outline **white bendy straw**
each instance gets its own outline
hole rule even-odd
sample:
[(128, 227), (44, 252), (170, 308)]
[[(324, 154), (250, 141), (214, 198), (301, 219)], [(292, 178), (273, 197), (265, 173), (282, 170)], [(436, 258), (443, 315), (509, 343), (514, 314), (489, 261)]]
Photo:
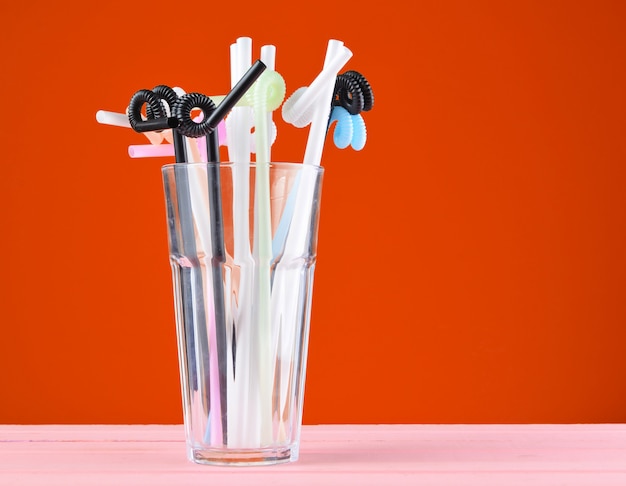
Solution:
[[(323, 69), (309, 87), (299, 90), (295, 100), (283, 104), (283, 119), (288, 120), (295, 120), (297, 124), (311, 122), (300, 178), (296, 187), (297, 193), (281, 259), (277, 263), (272, 290), (271, 305), (274, 334), (274, 344), (275, 362), (280, 364), (280, 368), (276, 374), (280, 379), (280, 417), (285, 409), (295, 404), (287, 402), (290, 387), (295, 377), (294, 358), (296, 350), (295, 334), (297, 330), (294, 325), (298, 320), (298, 296), (307, 290), (307, 282), (303, 281), (299, 272), (290, 271), (289, 264), (305, 255), (307, 248), (306, 244), (311, 218), (311, 212), (318, 172), (315, 168), (320, 166), (325, 136), (330, 112), (335, 81), (338, 73), (352, 56), (352, 52), (337, 40), (330, 40), (327, 49)], [(284, 214), (288, 214), (292, 211), (285, 209)]]

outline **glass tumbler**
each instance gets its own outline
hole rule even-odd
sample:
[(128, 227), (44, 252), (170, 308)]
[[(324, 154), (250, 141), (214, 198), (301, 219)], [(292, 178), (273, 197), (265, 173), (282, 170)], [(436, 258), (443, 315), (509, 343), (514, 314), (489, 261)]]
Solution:
[(187, 452), (188, 459), (199, 464), (236, 465), (274, 464), (298, 460), (311, 308), (323, 168), (299, 163), (178, 163), (164, 166), (162, 170), (166, 207), (169, 252), (173, 283), (179, 362)]

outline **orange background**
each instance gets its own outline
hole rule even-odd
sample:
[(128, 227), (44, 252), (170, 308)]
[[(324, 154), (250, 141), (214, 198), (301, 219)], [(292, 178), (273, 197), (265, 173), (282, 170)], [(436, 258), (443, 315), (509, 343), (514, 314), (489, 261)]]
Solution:
[[(128, 129), (97, 125), (96, 110), (123, 111), (133, 91), (163, 83), (216, 95), (228, 90), (228, 46), (240, 36), (252, 36), (256, 55), (263, 44), (277, 45), (277, 69), (286, 79), (288, 93), (310, 82), (320, 69), (329, 38), (342, 40), (355, 54), (346, 67), (365, 73), (375, 90), (375, 108), (364, 116), (370, 137), (364, 151), (339, 150), (328, 142), (324, 155), (325, 173), (304, 419), (306, 423), (617, 422), (626, 421), (626, 66), (626, 3), (618, 1), (391, 1), (366, 3), (310, 2), (111, 2), (3, 2), (0, 8), (2, 49), (2, 89), (0, 198), (2, 274), (0, 301), (0, 423), (178, 423), (182, 421), (170, 274), (160, 168), (165, 159), (128, 159), (126, 149), (144, 138)], [(307, 131), (279, 123), (274, 160), (300, 160)]]

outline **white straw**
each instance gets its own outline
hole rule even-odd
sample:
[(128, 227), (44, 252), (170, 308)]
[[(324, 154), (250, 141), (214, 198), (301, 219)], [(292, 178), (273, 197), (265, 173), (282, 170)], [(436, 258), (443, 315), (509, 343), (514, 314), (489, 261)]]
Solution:
[(296, 330), (293, 323), (297, 322), (299, 296), (306, 291), (307, 282), (303, 281), (299, 272), (294, 272), (289, 269), (289, 263), (302, 257), (305, 253), (316, 182), (318, 175), (314, 168), (320, 165), (335, 81), (338, 72), (347, 62), (353, 54), (339, 40), (329, 40), (323, 70), (302, 95), (291, 107), (283, 108), (283, 118), (302, 118), (304, 112), (310, 111), (312, 119), (301, 173), (295, 203), (282, 257), (276, 268), (272, 292), (272, 317), (276, 327), (282, 324), (279, 342), (275, 344), (281, 366), (280, 377), (280, 415), (287, 408), (296, 405), (288, 400), (288, 391), (294, 379), (295, 334)]
[[(306, 126), (312, 119), (313, 112), (321, 110), (322, 113), (326, 111), (330, 114), (330, 103), (337, 74), (352, 56), (352, 52), (341, 45), (340, 41), (334, 41), (330, 40), (329, 46), (323, 69), (320, 73), (308, 87), (297, 90), (285, 103), (282, 110), (283, 119), (287, 122), (299, 127)], [(329, 102), (329, 107), (323, 106), (322, 98), (327, 98)]]
[[(121, 127), (126, 128), (131, 128), (127, 114), (118, 113), (102, 110), (96, 111), (96, 121), (101, 124)], [(163, 140), (163, 134), (156, 132), (143, 132), (143, 134), (151, 143), (156, 145), (161, 143)]]
[[(330, 40), (325, 63), (325, 72), (334, 72), (334, 75), (329, 79), (324, 79), (325, 83), (319, 88), (320, 94), (319, 98), (316, 98), (316, 102), (305, 151), (304, 164), (320, 165), (321, 161), (327, 126), (330, 113), (335, 80), (339, 70), (343, 67), (352, 56), (351, 51), (344, 47), (337, 41)], [(295, 104), (294, 110), (298, 110), (298, 103)], [(302, 102), (307, 93), (298, 101)]]
[[(233, 191), (234, 263), (239, 269), (239, 285), (237, 297), (236, 318), (237, 325), (236, 334), (237, 352), (235, 359), (236, 381), (231, 381), (229, 391), (229, 426), (229, 446), (238, 447), (259, 447), (260, 437), (258, 410), (258, 398), (252, 388), (254, 384), (249, 380), (253, 370), (254, 357), (252, 353), (253, 331), (252, 312), (254, 261), (251, 254), (249, 230), (250, 166), (250, 132), (252, 116), (252, 109), (246, 106), (236, 106), (226, 120), (229, 159), (233, 164)], [(231, 63), (231, 87), (235, 85), (251, 65), (252, 51), (252, 42), (250, 38), (241, 37), (230, 47)]]
[(96, 119), (98, 123), (103, 124), (122, 127), (130, 128), (131, 126), (127, 115), (125, 114), (112, 112), (103, 110), (96, 111)]

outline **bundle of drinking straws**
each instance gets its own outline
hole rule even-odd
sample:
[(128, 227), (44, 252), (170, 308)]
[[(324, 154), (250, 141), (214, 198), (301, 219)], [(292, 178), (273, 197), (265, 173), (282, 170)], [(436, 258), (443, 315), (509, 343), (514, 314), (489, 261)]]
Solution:
[[(362, 149), (367, 137), (361, 113), (373, 107), (373, 92), (367, 80), (355, 70), (338, 74), (353, 54), (341, 41), (329, 40), (322, 71), (308, 86), (297, 89), (285, 102), (286, 82), (275, 69), (276, 48), (270, 45), (262, 46), (259, 60), (252, 62), (252, 39), (243, 36), (230, 46), (231, 91), (223, 96), (208, 96), (162, 85), (149, 90), (138, 90), (131, 98), (125, 114), (99, 110), (96, 117), (100, 123), (132, 128), (147, 137), (149, 143), (129, 146), (130, 157), (175, 157), (175, 164), (163, 168), (168, 214), (171, 258), (174, 277), (180, 357), (188, 441), (211, 448), (255, 449), (296, 442), (301, 422), (304, 373), (312, 281), (311, 265), (314, 258), (311, 240), (315, 237), (323, 145), (333, 123), (336, 147)], [(282, 119), (296, 127), (310, 127), (302, 164), (289, 177), (287, 167), (271, 161), (271, 148), (278, 134), (272, 113), (282, 106)], [(228, 147), (229, 163), (220, 164), (220, 145)], [(224, 196), (223, 167), (229, 166), (228, 196)], [(276, 185), (281, 186), (285, 197), (276, 211)], [(232, 234), (225, 234), (225, 227), (232, 225)], [(225, 202), (230, 204), (225, 224)], [(292, 460), (298, 455), (292, 450)]]

